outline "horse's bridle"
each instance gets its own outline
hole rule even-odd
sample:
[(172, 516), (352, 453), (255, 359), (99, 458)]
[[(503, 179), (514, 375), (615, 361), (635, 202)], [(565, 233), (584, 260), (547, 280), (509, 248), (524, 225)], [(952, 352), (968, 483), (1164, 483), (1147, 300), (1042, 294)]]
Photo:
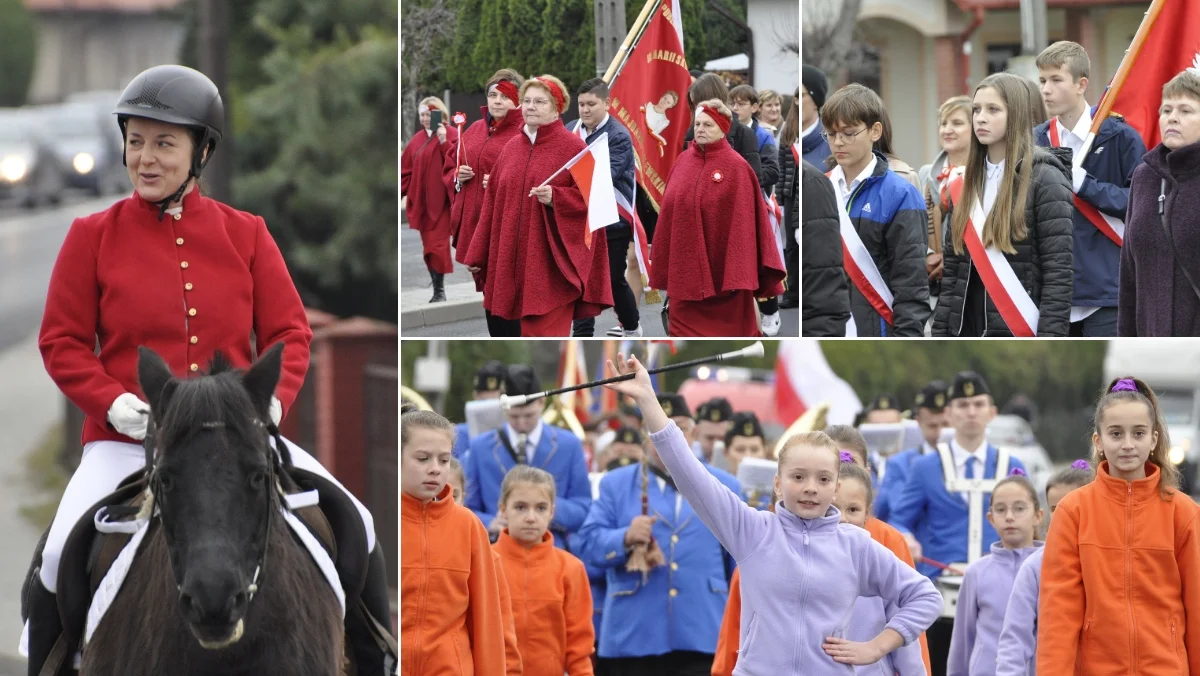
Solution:
[[(247, 606), (251, 603), (259, 588), (259, 580), (265, 565), (270, 539), (270, 524), (272, 505), (270, 491), (275, 490), (280, 497), (281, 503), (286, 508), (286, 496), (279, 478), (282, 468), (276, 466), (282, 464), (283, 442), (278, 428), (273, 422), (268, 424), (256, 417), (251, 420), (254, 425), (264, 428), (276, 440), (276, 448), (272, 449), (268, 446), (268, 471), (265, 485), (268, 492), (264, 517), (264, 537), (263, 550), (257, 561), (252, 580), (247, 589)], [(156, 517), (162, 522), (162, 515), (159, 506), (163, 493), (159, 490), (161, 485), (158, 470), (156, 447), (157, 428), (151, 415), (147, 425), (147, 431), (143, 444), (146, 455), (147, 485), (155, 503), (151, 518)], [(201, 422), (202, 427), (209, 429), (224, 428), (226, 423), (218, 421)], [(163, 528), (164, 539), (168, 538), (167, 529)], [(177, 590), (181, 588), (181, 582), (176, 578)]]

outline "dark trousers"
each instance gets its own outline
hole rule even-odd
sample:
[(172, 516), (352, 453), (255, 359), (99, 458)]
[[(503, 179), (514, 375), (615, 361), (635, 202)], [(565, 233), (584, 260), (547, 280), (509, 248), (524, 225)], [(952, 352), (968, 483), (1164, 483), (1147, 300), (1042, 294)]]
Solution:
[(598, 658), (596, 676), (710, 676), (714, 658), (713, 654), (690, 651), (673, 651), (662, 655), (634, 658)]
[[(636, 296), (625, 278), (627, 256), (628, 248), (632, 240), (632, 231), (626, 228), (607, 234), (610, 279), (615, 310), (622, 327), (628, 331), (638, 328), (640, 316), (637, 306)], [(595, 318), (578, 319), (573, 322), (572, 337), (593, 337), (595, 329)]]
[(1114, 307), (1102, 307), (1091, 315), (1078, 322), (1069, 323), (1069, 337), (1117, 337), (1117, 322), (1118, 310)]
[(500, 337), (519, 338), (521, 335), (521, 326), (519, 320), (509, 320), (495, 315), (485, 310), (485, 314), (489, 335), (492, 337)]
[(930, 656), (931, 676), (945, 676), (947, 672), (947, 665), (953, 627), (953, 620), (949, 618), (940, 618), (927, 630), (926, 635)]

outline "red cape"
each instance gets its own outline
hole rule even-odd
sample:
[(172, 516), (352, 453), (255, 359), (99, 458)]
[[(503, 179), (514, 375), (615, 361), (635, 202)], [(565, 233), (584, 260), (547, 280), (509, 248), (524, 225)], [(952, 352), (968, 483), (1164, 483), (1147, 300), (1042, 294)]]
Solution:
[(752, 167), (722, 139), (706, 146), (692, 145), (679, 157), (670, 174), (651, 249), (653, 263), (650, 282), (653, 288), (666, 290), (669, 297), (697, 301), (735, 290), (749, 290), (761, 298), (780, 294), (786, 272), (777, 250), (765, 202)]
[[(487, 106), (481, 108), (483, 118), (472, 124), (462, 135), (461, 141), (446, 148), (443, 180), (453, 198), (451, 213), (451, 232), (454, 236), (455, 258), (458, 262), (463, 263), (479, 218), (483, 203), (483, 177), (493, 172), (497, 160), (508, 141), (520, 133), (524, 121), (520, 108), (511, 110), (499, 123), (495, 129), (489, 129)], [(456, 148), (459, 142), (463, 146), (463, 154), (459, 161), (474, 170), (475, 176), (463, 184), (461, 189), (456, 195), (453, 188), (457, 174)]]
[(505, 146), (491, 174), (480, 218), (463, 263), (485, 269), (484, 306), (492, 314), (512, 320), (545, 314), (568, 303), (576, 303), (574, 318), (594, 317), (613, 304), (609, 275), (606, 237), (599, 231), (593, 236), (590, 249), (584, 244), (587, 209), (579, 188), (569, 171), (562, 171), (549, 183), (553, 188), (553, 208), (547, 208), (528, 194), (587, 146), (583, 140), (565, 129), (560, 119), (539, 129), (533, 144), (522, 130)]
[(457, 142), (458, 135), (456, 129), (448, 127), (446, 144), (439, 144), (436, 133), (427, 137), (423, 128), (413, 136), (403, 150), (401, 160), (401, 197), (407, 197), (406, 208), (410, 228), (423, 231), (436, 228), (443, 212), (449, 208), (451, 197), (442, 180), (442, 172), (444, 161), (444, 149)]

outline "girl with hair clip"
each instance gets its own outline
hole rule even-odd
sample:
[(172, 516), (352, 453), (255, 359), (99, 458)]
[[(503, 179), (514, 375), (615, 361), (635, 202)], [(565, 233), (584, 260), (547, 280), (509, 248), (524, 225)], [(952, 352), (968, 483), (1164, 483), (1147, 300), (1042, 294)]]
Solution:
[[(442, 180), (445, 151), (458, 143), (458, 131), (452, 125), (445, 105), (438, 97), (426, 97), (418, 104), (419, 118), (422, 129), (418, 130), (405, 146), (401, 156), (401, 196), (406, 198), (406, 212), (410, 228), (420, 231), (424, 261), (431, 276), (434, 293), (430, 303), (445, 301), (444, 276), (453, 272), (453, 262), (450, 251), (452, 190)], [(442, 120), (434, 126), (431, 114), (436, 111)]]
[(594, 649), (593, 606), (587, 573), (581, 560), (554, 545), (554, 535), (548, 531), (554, 510), (556, 490), (553, 476), (541, 468), (518, 464), (507, 473), (502, 483), (499, 507), (508, 524), (492, 547), (500, 555), (506, 579), (514, 581), (510, 586), (514, 616), (522, 617), (523, 621), (517, 632), (517, 643), (526, 674), (538, 675), (593, 676), (591, 656)]
[[(647, 372), (636, 358), (621, 359), (622, 367), (606, 364), (610, 376), (634, 371), (635, 378), (606, 386), (635, 399), (657, 451), (681, 493), (746, 574), (742, 576), (743, 610), (739, 635), (741, 649), (734, 675), (799, 673), (816, 676), (853, 673), (853, 666), (874, 664), (889, 653), (915, 640), (939, 615), (943, 601), (931, 582), (880, 544), (873, 542), (865, 530), (841, 524), (841, 512), (832, 505), (841, 465), (836, 444), (822, 432), (794, 435), (781, 451), (775, 487), (781, 496), (774, 512), (756, 510), (712, 476), (688, 446), (677, 426), (661, 410)], [(858, 596), (877, 596), (896, 605), (897, 611), (879, 635), (864, 643), (844, 639)], [(781, 585), (783, 578), (796, 583)]]
[(500, 591), (499, 567), (493, 555), (486, 530), (471, 511), (455, 503), (448, 480), (455, 432), (453, 424), (436, 412), (411, 410), (401, 414), (401, 606), (400, 619), (402, 644), (400, 673), (404, 676), (471, 670), (476, 676), (502, 676), (508, 673), (505, 644), (506, 626)]
[[(1038, 599), (1043, 557), (1045, 547), (1038, 549), (1021, 564), (1008, 601), (997, 649), (996, 676), (1033, 676), (1037, 673), (1035, 656), (1038, 613)], [(1088, 461), (1080, 459), (1073, 462), (1070, 467), (1060, 470), (1049, 479), (1046, 486), (1047, 503), (1051, 520), (1058, 505), (1066, 494), (1077, 488), (1090, 484), (1095, 478), (1095, 473)]]
[(1108, 384), (1097, 403), (1092, 441), (1099, 465), (1095, 482), (1068, 493), (1059, 504), (1046, 541), (1046, 565), (1042, 570), (1037, 652), (1038, 673), (1134, 674), (1145, 676), (1200, 674), (1200, 575), (1200, 535), (1197, 531), (1198, 505), (1178, 488), (1178, 471), (1166, 456), (1171, 443), (1154, 393), (1143, 381), (1125, 376)]
[(1043, 543), (1034, 539), (1043, 515), (1036, 490), (1021, 468), (1014, 468), (1009, 476), (997, 482), (992, 492), (987, 518), (1000, 536), (1000, 540), (992, 544), (990, 553), (968, 567), (958, 596), (947, 667), (947, 676), (979, 676), (995, 674), (997, 647), (1011, 592), (1020, 567), (1034, 553), (1041, 550)]
[(1072, 199), (1069, 155), (1059, 149), (1045, 149), (1033, 146), (1031, 89), (1017, 76), (1001, 72), (985, 78), (975, 90), (972, 115), (974, 128), (963, 178), (950, 183), (953, 212), (945, 246), (942, 288), (934, 315), (932, 332), (933, 336), (1067, 336), (1073, 289)]

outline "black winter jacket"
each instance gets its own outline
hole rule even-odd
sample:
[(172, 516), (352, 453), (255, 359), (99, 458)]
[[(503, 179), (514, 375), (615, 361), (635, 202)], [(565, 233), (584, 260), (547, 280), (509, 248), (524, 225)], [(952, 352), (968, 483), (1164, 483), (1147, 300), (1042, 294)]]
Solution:
[(801, 198), (803, 202), (802, 247), (802, 324), (801, 335), (807, 337), (844, 337), (850, 316), (850, 300), (849, 283), (844, 268), (838, 211), (840, 207), (832, 184), (820, 169), (804, 161)]
[[(1028, 231), (1025, 239), (1015, 243), (1016, 254), (1005, 255), (1024, 288), (1039, 309), (1037, 337), (1068, 336), (1073, 292), (1073, 201), (1071, 185), (1071, 152), (1069, 148), (1049, 149), (1034, 148), (1032, 177), (1025, 212)], [(947, 227), (945, 231), (943, 288), (934, 313), (933, 336), (961, 336), (967, 313), (974, 310), (965, 308), (970, 280), (978, 275), (965, 248), (962, 255), (954, 253), (952, 228)], [(991, 297), (984, 290), (983, 336), (1012, 337), (1012, 333), (998, 311)]]

